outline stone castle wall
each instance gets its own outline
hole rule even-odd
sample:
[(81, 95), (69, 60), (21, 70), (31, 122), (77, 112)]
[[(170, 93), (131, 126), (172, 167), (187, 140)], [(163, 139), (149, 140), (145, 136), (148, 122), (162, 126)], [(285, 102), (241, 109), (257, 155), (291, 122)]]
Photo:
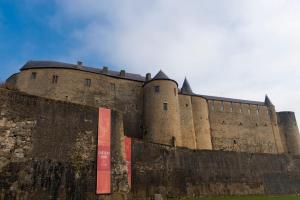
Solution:
[[(98, 119), (98, 108), (51, 100), (0, 89), (0, 143), (0, 200), (15, 199), (22, 199), (26, 200), (33, 199), (100, 199), (95, 193), (96, 189), (96, 166)], [(121, 113), (112, 111), (112, 138), (111, 151), (112, 158), (111, 162), (112, 168), (112, 189), (113, 195), (109, 197), (116, 200), (128, 192), (127, 171), (122, 145), (124, 144), (123, 118)]]
[(113, 112), (112, 117), (112, 191), (112, 195), (99, 196), (95, 195), (96, 185), (96, 152), (98, 109), (93, 107), (46, 99), (6, 90), (0, 89), (0, 103), (1, 107), (0, 124), (0, 138), (1, 142), (0, 151), (1, 158), (0, 175), (0, 199), (22, 199), (26, 200), (33, 199), (84, 199), (127, 200), (150, 199), (156, 194), (169, 197), (204, 195), (237, 195), (260, 194), (296, 194), (300, 192), (300, 158), (283, 155), (197, 150), (150, 143), (141, 140), (133, 139), (132, 146), (132, 188), (128, 194), (127, 173), (122, 150), (123, 138), (122, 115), (118, 112)]
[[(141, 90), (143, 83), (136, 81), (114, 78), (104, 75), (77, 70), (63, 69), (51, 69), (33, 69), (21, 71), (18, 76), (17, 81), (17, 87), (20, 91), (39, 96), (52, 99), (70, 102), (97, 107), (103, 107), (112, 108), (121, 112), (124, 113), (125, 118), (125, 134), (134, 137), (139, 137), (142, 115), (143, 102), (142, 91)], [(53, 74), (59, 77), (57, 83), (52, 83)], [(87, 79), (91, 80), (91, 86), (87, 87), (85, 81)], [(33, 72), (37, 73), (35, 79), (31, 78)]]
[(278, 152), (273, 130), (273, 125), (271, 121), (267, 106), (261, 106), (227, 102), (209, 100), (208, 102), (210, 111), (209, 114), (211, 130), (213, 149), (215, 150), (236, 151), (241, 152), (264, 153), (268, 153), (277, 154)]
[(133, 180), (134, 186), (132, 189), (132, 193), (136, 199), (142, 199), (146, 196), (152, 196), (155, 194), (162, 194), (163, 197), (196, 196), (216, 196), (239, 195), (271, 195), (294, 194), (299, 194), (300, 190), (300, 157), (290, 157), (283, 155), (247, 153), (219, 151), (193, 150), (182, 148), (175, 148), (163, 145), (146, 143), (141, 141), (134, 140), (133, 147)]
[[(87, 105), (94, 107), (107, 107), (124, 113), (124, 127), (126, 135), (137, 138), (143, 138), (154, 143), (171, 144), (192, 149), (198, 149), (219, 150), (244, 152), (282, 154), (288, 152), (288, 144), (283, 130), (278, 126), (276, 112), (274, 106), (250, 104), (216, 100), (211, 100), (198, 96), (184, 95), (178, 92), (177, 84), (173, 81), (167, 80), (153, 80), (146, 84), (144, 82), (128, 80), (94, 73), (71, 69), (44, 68), (46, 69), (29, 69), (21, 71), (10, 83), (16, 82), (16, 88), (27, 93), (48, 98)], [(53, 75), (58, 75), (58, 83), (52, 83), (52, 79)], [(85, 79), (91, 80), (91, 86), (86, 86)], [(155, 92), (155, 86), (160, 86), (160, 92)], [(164, 111), (164, 103), (167, 103), (168, 110)], [(36, 74), (36, 79), (31, 78), (34, 71)], [(300, 137), (296, 140), (300, 145)]]

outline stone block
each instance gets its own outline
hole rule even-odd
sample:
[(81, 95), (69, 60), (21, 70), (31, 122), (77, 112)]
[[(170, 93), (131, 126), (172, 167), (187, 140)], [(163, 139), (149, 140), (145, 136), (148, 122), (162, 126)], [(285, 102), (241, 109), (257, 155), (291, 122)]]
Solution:
[(2, 118), (1, 120), (0, 118), (0, 127), (4, 127), (6, 123), (6, 118)]
[(14, 154), (15, 157), (18, 158), (24, 158), (24, 149), (20, 148), (19, 149), (15, 149)]
[(9, 163), (9, 159), (1, 156), (0, 154), (0, 171), (1, 173), (1, 169)]
[(161, 194), (154, 194), (154, 200), (163, 200), (163, 198)]

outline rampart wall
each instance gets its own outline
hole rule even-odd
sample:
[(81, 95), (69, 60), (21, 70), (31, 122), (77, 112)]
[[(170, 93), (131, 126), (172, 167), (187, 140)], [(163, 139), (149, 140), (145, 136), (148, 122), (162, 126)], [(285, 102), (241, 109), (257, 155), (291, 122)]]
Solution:
[(17, 92), (0, 89), (0, 153), (1, 157), (0, 164), (0, 199), (22, 199), (26, 200), (43, 199), (110, 199), (115, 200), (126, 199), (150, 199), (156, 194), (169, 197), (207, 195), (236, 195), (259, 194), (295, 194), (300, 192), (300, 158), (281, 155), (195, 150), (145, 142), (141, 140), (134, 139), (132, 145), (132, 188), (128, 194), (127, 172), (122, 150), (123, 139), (122, 114), (113, 111), (112, 120), (113, 124), (112, 135), (112, 195), (100, 196), (95, 195), (97, 123), (98, 119), (98, 109), (96, 108), (65, 102), (50, 100)]
[[(95, 194), (96, 188), (96, 160), (97, 150), (98, 110), (97, 108), (64, 102), (51, 100), (0, 89), (0, 176), (0, 200), (15, 199), (33, 200), (48, 199), (101, 199)], [(113, 195), (108, 197), (102, 196), (102, 198), (111, 199), (120, 199), (128, 192), (127, 169), (124, 159), (123, 140), (124, 135), (122, 114), (118, 112), (112, 111), (112, 138), (111, 151), (112, 158), (111, 162), (112, 170), (112, 189)]]
[(284, 155), (233, 152), (219, 151), (193, 150), (182, 148), (175, 148), (168, 146), (147, 143), (140, 141), (134, 140), (133, 147), (133, 181), (134, 185), (132, 192), (136, 199), (143, 199), (144, 196), (151, 196), (154, 194), (160, 194), (164, 197), (193, 196), (255, 195), (266, 195), (299, 194), (300, 190), (300, 157), (289, 157)]

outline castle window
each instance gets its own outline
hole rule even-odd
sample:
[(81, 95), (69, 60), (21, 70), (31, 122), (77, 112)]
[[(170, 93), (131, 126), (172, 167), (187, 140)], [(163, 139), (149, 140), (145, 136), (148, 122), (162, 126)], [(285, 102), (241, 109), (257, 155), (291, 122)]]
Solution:
[(166, 103), (163, 103), (163, 108), (166, 112), (168, 109), (168, 103), (164, 102)]
[(57, 84), (58, 80), (58, 76), (57, 75), (53, 75), (52, 79), (52, 83), (55, 84)]
[(160, 90), (160, 86), (154, 86), (154, 90), (157, 94)]
[(176, 146), (176, 138), (173, 136), (172, 135), (171, 144), (172, 146)]
[(37, 73), (36, 72), (32, 72), (31, 75), (31, 79), (34, 80), (36, 79), (37, 75)]
[(91, 87), (91, 79), (85, 79), (85, 86), (87, 87)]

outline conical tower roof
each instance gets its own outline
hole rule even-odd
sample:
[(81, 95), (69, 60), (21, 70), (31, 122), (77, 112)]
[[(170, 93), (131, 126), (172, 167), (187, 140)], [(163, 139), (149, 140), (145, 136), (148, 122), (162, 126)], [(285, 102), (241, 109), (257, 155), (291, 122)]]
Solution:
[(270, 99), (269, 99), (268, 95), (265, 95), (265, 105), (270, 106), (274, 106)]
[(169, 80), (170, 79), (161, 69), (154, 77), (152, 80)]
[(186, 77), (185, 79), (182, 86), (181, 91), (182, 94), (186, 94), (193, 95), (194, 94), (188, 81)]
[(150, 82), (157, 80), (168, 80), (173, 82), (176, 83), (176, 84), (178, 88), (178, 85), (176, 81), (172, 79), (170, 79), (161, 69), (152, 79), (146, 82), (145, 83), (144, 85), (148, 84)]

